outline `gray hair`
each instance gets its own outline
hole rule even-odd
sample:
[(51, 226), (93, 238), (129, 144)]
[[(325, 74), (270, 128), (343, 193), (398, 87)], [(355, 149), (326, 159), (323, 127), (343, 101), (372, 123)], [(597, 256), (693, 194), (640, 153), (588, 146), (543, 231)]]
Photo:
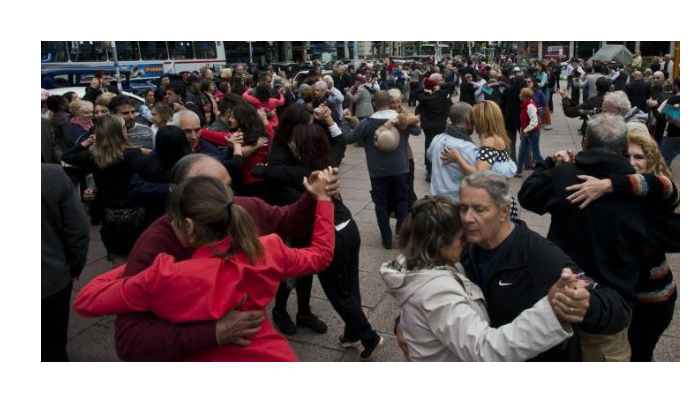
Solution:
[(603, 101), (610, 103), (614, 107), (621, 110), (623, 115), (630, 111), (631, 108), (631, 104), (627, 95), (624, 91), (615, 91), (606, 93)]
[(459, 102), (454, 104), (450, 107), (449, 114), (449, 119), (453, 125), (460, 124), (464, 122), (469, 120), (470, 114), (471, 114), (472, 106), (467, 103), (463, 102)]
[(429, 78), (430, 78), (431, 81), (436, 81), (436, 82), (443, 79), (443, 77), (441, 73), (432, 73)]
[(193, 119), (197, 119), (197, 121), (201, 121), (198, 115), (194, 112), (190, 110), (183, 110), (175, 113), (172, 121), (173, 125), (178, 126), (176, 127), (181, 127), (181, 124), (182, 118), (187, 117), (192, 117)]
[(593, 117), (587, 122), (586, 135), (586, 149), (593, 149), (623, 155), (627, 148), (627, 126), (622, 116), (606, 113), (602, 113)]
[(490, 170), (484, 170), (470, 175), (464, 178), (461, 184), (460, 189), (467, 186), (474, 188), (478, 188), (485, 189), (498, 208), (511, 205), (511, 196), (508, 184), (506, 178), (502, 175)]
[(314, 85), (315, 86), (319, 86), (319, 87), (322, 91), (327, 92), (328, 90), (328, 86), (326, 82), (322, 80), (318, 80)]
[[(330, 83), (330, 87), (333, 87), (334, 85), (334, 81), (332, 76), (328, 75), (327, 75), (322, 78), (325, 81), (329, 81)], [(327, 83), (326, 83), (327, 85), (329, 84)]]

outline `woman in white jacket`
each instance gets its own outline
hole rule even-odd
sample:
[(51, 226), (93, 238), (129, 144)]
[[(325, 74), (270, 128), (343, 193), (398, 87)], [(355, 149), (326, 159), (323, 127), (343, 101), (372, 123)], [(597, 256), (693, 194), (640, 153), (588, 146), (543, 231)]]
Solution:
[[(457, 204), (442, 196), (427, 196), (416, 203), (405, 221), (400, 234), (400, 245), (403, 250), (402, 255), (395, 260), (382, 265), (380, 273), (389, 291), (401, 309), (401, 327), (408, 344), (410, 358), (414, 361), (524, 361), (555, 346), (573, 335), (571, 324), (558, 320), (546, 295), (532, 307), (524, 311), (510, 323), (499, 328), (491, 328), (483, 294), (478, 286), (465, 277), (463, 268), (459, 261), (464, 245), (464, 234)], [(570, 273), (564, 273), (561, 280), (552, 287), (562, 287), (563, 283), (571, 281)]]

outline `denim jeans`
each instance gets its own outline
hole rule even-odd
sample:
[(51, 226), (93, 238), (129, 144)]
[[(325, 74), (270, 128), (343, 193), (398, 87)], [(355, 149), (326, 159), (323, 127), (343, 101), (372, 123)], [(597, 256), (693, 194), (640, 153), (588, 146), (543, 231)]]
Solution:
[(661, 148), (661, 153), (664, 159), (669, 167), (671, 166), (671, 162), (680, 154), (680, 137), (674, 137), (664, 136), (662, 141)]
[(535, 161), (543, 161), (539, 148), (540, 130), (532, 132), (527, 136), (521, 134), (520, 148), (518, 154), (517, 168), (516, 173), (522, 173), (525, 163), (526, 153), (528, 148), (532, 151), (532, 155)]
[(396, 232), (399, 232), (403, 221), (408, 212), (408, 205), (409, 183), (410, 173), (398, 175), (374, 178), (370, 178), (372, 190), (370, 194), (375, 205), (375, 212), (382, 239), (385, 242), (391, 243), (392, 237), (389, 215), (389, 198), (392, 197), (392, 203), (395, 207), (395, 215), (397, 220), (396, 227)]

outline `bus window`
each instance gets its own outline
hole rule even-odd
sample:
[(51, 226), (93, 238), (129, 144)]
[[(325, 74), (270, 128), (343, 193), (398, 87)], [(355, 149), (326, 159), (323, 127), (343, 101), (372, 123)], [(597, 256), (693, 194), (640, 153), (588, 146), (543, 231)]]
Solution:
[(104, 46), (105, 44), (109, 44), (109, 42), (95, 41), (72, 41), (68, 43), (70, 56), (71, 61), (76, 62), (99, 61), (107, 61), (107, 52)]
[(193, 41), (168, 41), (167, 44), (170, 54), (171, 59), (178, 60), (194, 59), (193, 48)]
[(214, 41), (194, 41), (195, 54), (196, 58), (201, 59), (212, 59), (216, 58), (216, 47)]
[(66, 46), (66, 42), (62, 41), (41, 41), (42, 62), (50, 63), (53, 62), (64, 62), (68, 61), (68, 52)]
[(141, 53), (141, 58), (144, 60), (167, 60), (168, 58), (166, 43), (165, 41), (141, 41), (139, 45)]
[(136, 61), (140, 60), (140, 55), (137, 42), (131, 41), (115, 41), (117, 53), (118, 60), (123, 61)]

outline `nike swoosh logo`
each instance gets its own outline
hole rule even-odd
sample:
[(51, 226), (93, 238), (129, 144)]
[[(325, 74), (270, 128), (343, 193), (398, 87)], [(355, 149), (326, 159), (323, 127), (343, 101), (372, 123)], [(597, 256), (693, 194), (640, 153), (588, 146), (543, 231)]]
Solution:
[(499, 280), (498, 284), (503, 287), (512, 285), (514, 283), (510, 282), (512, 283), (506, 283), (500, 280)]

